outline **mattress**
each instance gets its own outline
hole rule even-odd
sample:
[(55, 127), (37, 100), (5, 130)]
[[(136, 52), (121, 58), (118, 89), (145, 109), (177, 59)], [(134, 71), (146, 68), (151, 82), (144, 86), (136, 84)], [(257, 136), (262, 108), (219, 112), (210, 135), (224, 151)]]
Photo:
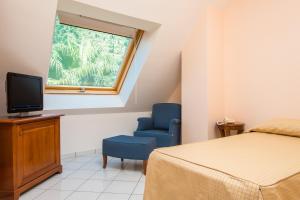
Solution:
[(252, 132), (239, 135), (203, 142), (174, 147), (157, 149), (150, 156), (147, 172), (146, 183), (144, 198), (146, 200), (225, 200), (296, 200), (300, 199), (300, 138), (274, 134), (269, 134), (257, 132)]

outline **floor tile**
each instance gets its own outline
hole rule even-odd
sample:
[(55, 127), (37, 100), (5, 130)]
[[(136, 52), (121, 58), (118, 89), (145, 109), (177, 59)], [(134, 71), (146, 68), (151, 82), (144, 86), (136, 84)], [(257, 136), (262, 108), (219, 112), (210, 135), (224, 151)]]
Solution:
[(60, 181), (61, 181), (61, 178), (59, 178), (54, 176), (52, 177), (51, 177), (43, 182), (36, 186), (35, 188), (40, 189), (49, 189)]
[(38, 197), (37, 196), (36, 200), (63, 200), (67, 198), (72, 192), (70, 191), (61, 191), (53, 190), (49, 190), (43, 193)]
[(68, 163), (64, 165), (63, 166), (64, 171), (65, 169), (70, 170), (76, 170), (80, 168), (85, 164), (81, 162), (75, 162), (73, 161)]
[(74, 159), (74, 157), (70, 157), (72, 158), (63, 158), (61, 161), (61, 162), (63, 165), (73, 161)]
[(126, 165), (126, 164), (125, 162), (121, 162), (121, 160), (110, 160), (112, 161), (108, 161), (107, 166), (105, 170), (116, 170), (125, 169)]
[(72, 178), (85, 179), (89, 179), (94, 173), (95, 175), (95, 171), (83, 170), (78, 170), (68, 176), (68, 178)]
[(86, 192), (75, 192), (70, 195), (72, 196), (70, 196), (65, 200), (95, 200), (99, 197), (100, 193)]
[(62, 178), (62, 179), (67, 177), (71, 174), (75, 172), (75, 170), (70, 170), (64, 169), (62, 173), (61, 174), (57, 174), (53, 176), (57, 178)]
[(134, 189), (137, 184), (137, 182), (120, 181), (113, 181), (105, 191), (105, 192), (110, 193), (115, 193), (126, 194), (130, 194), (132, 193)]
[(144, 194), (145, 184), (144, 182), (139, 182), (136, 187), (133, 193), (134, 194)]
[(140, 182), (146, 182), (146, 176), (144, 175), (143, 174), (140, 180)]
[(145, 182), (145, 178), (141, 170), (142, 166), (140, 161), (126, 160), (122, 163), (119, 158), (109, 157), (107, 169), (102, 169), (102, 159), (101, 155), (95, 154), (93, 155), (83, 155), (76, 158), (68, 158), (63, 160), (64, 165), (63, 173), (55, 175), (21, 196), (20, 200), (31, 200), (35, 199), (42, 200), (58, 200), (67, 198), (69, 200), (75, 200), (79, 199), (86, 200), (94, 200), (98, 199), (113, 200), (113, 199), (120, 200), (124, 199), (141, 200), (143, 196), (143, 185)]
[(102, 163), (103, 160), (102, 155), (100, 156), (98, 158), (98, 156), (94, 158), (89, 162), (94, 163), (100, 164), (101, 163)]
[(122, 174), (122, 172), (118, 174), (115, 178), (115, 180), (128, 181), (139, 181), (142, 175), (140, 172), (134, 173), (128, 173), (124, 172), (126, 173), (123, 172)]
[(90, 180), (86, 181), (83, 185), (82, 184), (78, 190), (79, 191), (96, 192), (102, 192), (110, 185), (111, 181), (99, 180)]
[(79, 186), (85, 182), (86, 181), (82, 179), (78, 179), (66, 178), (68, 179), (64, 179), (59, 182), (50, 189), (59, 190), (68, 190), (73, 191), (79, 188)]
[(128, 200), (130, 196), (129, 194), (118, 194), (106, 193), (102, 193), (98, 199), (96, 200)]
[(119, 170), (107, 171), (103, 170), (105, 171), (96, 171), (96, 173), (89, 179), (96, 180), (113, 180), (120, 172)]
[(127, 170), (131, 170), (136, 171), (136, 170), (138, 171), (143, 169), (143, 165), (141, 161), (124, 161), (127, 163), (125, 169)]
[(143, 174), (142, 171), (138, 170), (131, 170), (123, 169), (125, 170), (121, 170), (119, 171), (123, 174), (136, 175), (142, 176), (141, 175)]
[(39, 189), (34, 189), (36, 188), (32, 189), (29, 191), (25, 193), (24, 193), (20, 196), (20, 200), (32, 200), (40, 195), (47, 190)]
[(86, 164), (81, 167), (80, 170), (91, 170), (95, 171), (102, 170), (102, 167), (101, 163), (96, 163), (92, 162), (91, 164), (90, 162)]
[(143, 200), (143, 195), (132, 195), (129, 200)]
[(80, 157), (76, 157), (73, 161), (78, 162), (84, 162), (85, 163), (90, 161), (94, 158), (87, 156), (78, 156)]
[(86, 152), (84, 153), (80, 153), (76, 155), (78, 156), (74, 158), (77, 158), (83, 157), (88, 158), (95, 158), (99, 156), (101, 156), (97, 153)]

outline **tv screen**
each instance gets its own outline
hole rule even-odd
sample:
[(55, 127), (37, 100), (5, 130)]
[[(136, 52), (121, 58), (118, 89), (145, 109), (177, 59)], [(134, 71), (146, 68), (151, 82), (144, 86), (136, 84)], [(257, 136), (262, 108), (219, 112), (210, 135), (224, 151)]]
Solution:
[(7, 112), (10, 113), (27, 112), (34, 111), (43, 110), (43, 84), (42, 77), (33, 76), (21, 74), (14, 73), (8, 72), (6, 81), (7, 87), (6, 89), (7, 93)]

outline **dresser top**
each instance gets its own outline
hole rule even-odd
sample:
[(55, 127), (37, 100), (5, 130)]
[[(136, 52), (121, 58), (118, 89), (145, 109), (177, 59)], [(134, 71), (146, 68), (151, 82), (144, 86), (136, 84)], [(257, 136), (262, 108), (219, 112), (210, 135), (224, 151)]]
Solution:
[(60, 114), (42, 114), (40, 115), (32, 116), (28, 117), (24, 117), (22, 118), (18, 117), (6, 116), (0, 117), (0, 125), (3, 124), (20, 124), (33, 122), (38, 121), (45, 120), (49, 119), (58, 118), (64, 115)]

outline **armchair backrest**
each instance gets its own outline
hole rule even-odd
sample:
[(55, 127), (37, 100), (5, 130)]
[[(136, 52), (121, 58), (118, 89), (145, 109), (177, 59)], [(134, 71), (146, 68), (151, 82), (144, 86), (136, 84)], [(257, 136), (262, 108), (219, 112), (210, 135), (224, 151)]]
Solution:
[(181, 119), (181, 106), (180, 104), (170, 103), (159, 103), (153, 105), (152, 115), (154, 126), (154, 128), (159, 129), (169, 129), (170, 121), (173, 119)]

